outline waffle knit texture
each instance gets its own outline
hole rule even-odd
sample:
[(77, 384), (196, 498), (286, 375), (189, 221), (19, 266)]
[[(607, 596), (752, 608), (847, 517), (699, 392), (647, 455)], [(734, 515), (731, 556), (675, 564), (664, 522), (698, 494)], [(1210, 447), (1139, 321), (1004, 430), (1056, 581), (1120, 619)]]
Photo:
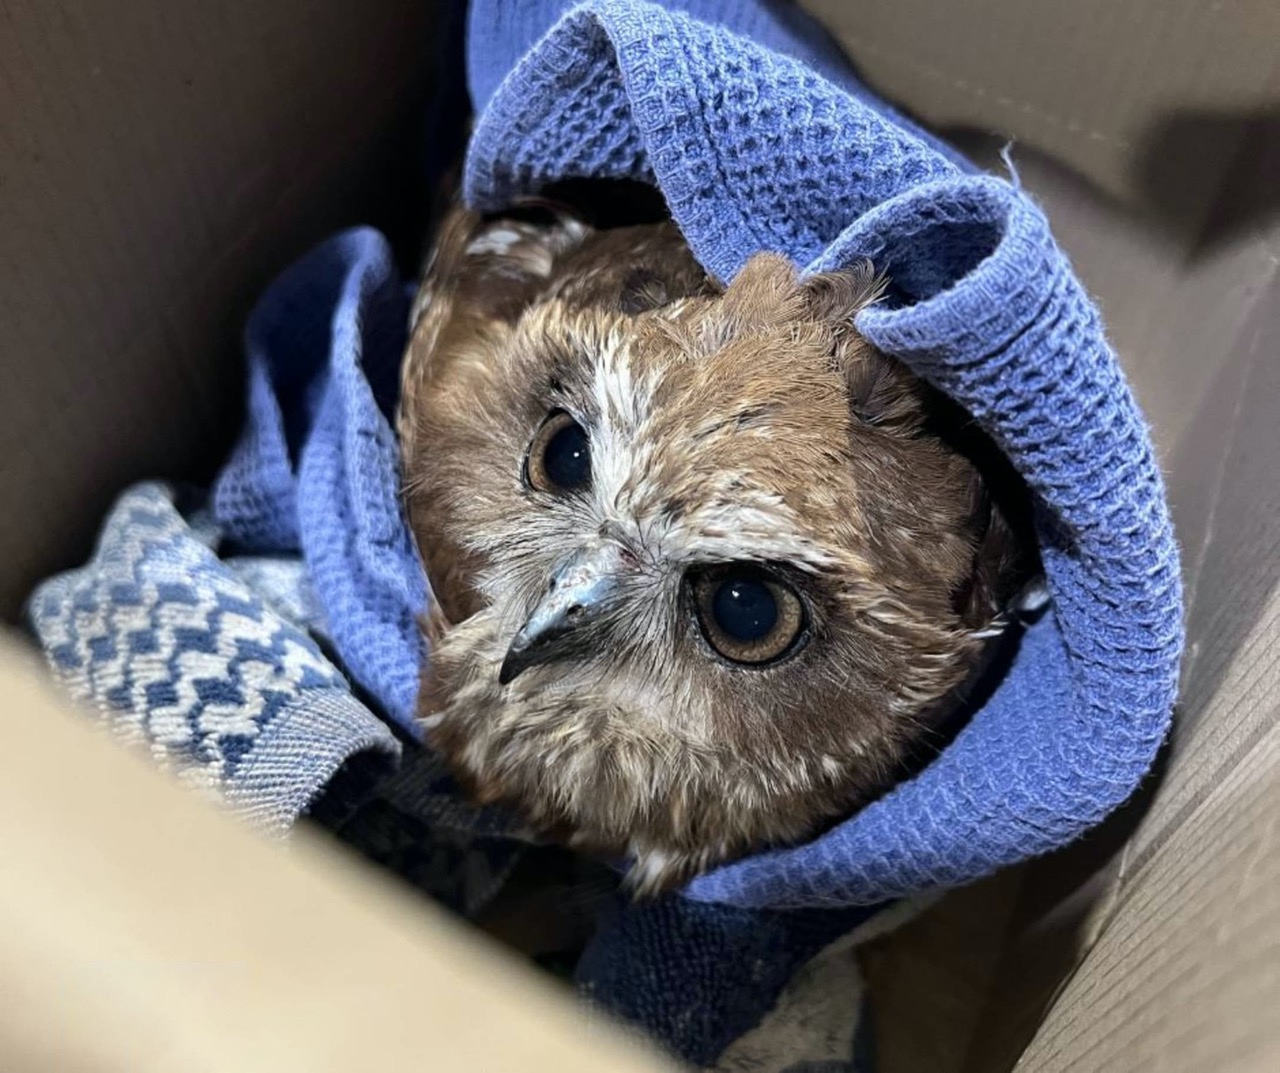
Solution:
[(117, 733), (263, 831), (282, 836), (306, 812), (372, 860), (465, 914), (477, 913), (497, 890), (522, 850), (505, 818), (466, 806), (438, 758), (400, 739), (412, 705), (420, 656), (414, 617), (426, 587), (397, 510), (395, 444), (388, 425), (405, 338), (408, 298), (382, 235), (362, 229), (339, 234), (312, 251), (274, 282), (253, 311), (246, 334), (249, 378), (248, 422), (212, 493), (150, 482), (127, 489), (111, 510), (89, 563), (44, 582), (28, 600), (27, 618), (57, 678)]
[(495, 207), (558, 179), (585, 176), (643, 179), (657, 184), (698, 259), (719, 278), (730, 279), (755, 252), (778, 249), (808, 270), (836, 269), (867, 258), (894, 282), (889, 300), (861, 312), (855, 324), (870, 341), (955, 398), (975, 416), (1026, 478), (1037, 499), (1037, 525), (1053, 610), (1029, 630), (1006, 678), (952, 744), (917, 776), (811, 843), (748, 858), (695, 880), (687, 894), (698, 899), (769, 908), (863, 904), (963, 882), (1068, 842), (1123, 802), (1146, 773), (1169, 726), (1183, 641), (1179, 561), (1149, 433), (1091, 304), (1038, 208), (1014, 183), (975, 172), (858, 87), (813, 33), (793, 31), (781, 5), (701, 2), (660, 6), (635, 0), (593, 0), (562, 15), (559, 2), (512, 5), (480, 0), (471, 6), (470, 79), (481, 113), (466, 162), (465, 196), (478, 207)]
[[(596, 0), (571, 10), (560, 0), (473, 0), (467, 51), (469, 86), (480, 114), (466, 163), (465, 196), (492, 209), (557, 179), (635, 177), (658, 185), (700, 262), (726, 281), (758, 250), (781, 250), (810, 271), (870, 260), (893, 280), (889, 299), (858, 314), (865, 336), (970, 409), (1033, 489), (1052, 609), (1027, 631), (1006, 677), (950, 745), (914, 778), (808, 844), (750, 857), (699, 878), (683, 895), (609, 916), (578, 969), (579, 985), (603, 1006), (634, 1020), (693, 1063), (708, 1064), (766, 1014), (795, 970), (892, 899), (964, 882), (1071, 841), (1122, 802), (1142, 779), (1169, 727), (1182, 641), (1179, 560), (1148, 432), (1091, 305), (1036, 205), (1014, 184), (983, 174), (864, 90), (826, 37), (786, 3)], [(62, 677), (134, 735), (280, 826), (306, 807), (343, 811), (326, 778), (361, 755), (392, 755), (396, 743), (372, 713), (408, 734), (424, 649), (416, 624), (428, 592), (399, 504), (396, 448), (390, 426), (408, 302), (382, 237), (361, 229), (333, 237), (289, 270), (260, 302), (247, 331), (250, 385), (245, 432), (212, 492), (212, 517), (184, 515), (167, 489), (151, 485), (122, 500), (89, 567), (46, 584), (30, 603), (31, 620)], [(366, 822), (332, 825), (369, 836), (380, 860), (398, 859), (404, 846), (366, 814)], [(431, 808), (449, 811), (448, 787), (429, 769)], [(272, 726), (299, 728), (305, 744), (275, 749)], [(475, 891), (490, 890), (506, 865), (496, 858)], [(256, 766), (271, 778), (250, 784), (239, 777)], [(502, 832), (474, 819), (477, 841)], [(288, 609), (303, 591), (309, 611)]]
[(249, 381), (247, 425), (213, 490), (213, 512), (231, 541), (259, 552), (301, 552), (338, 653), (354, 679), (377, 699), (399, 726), (410, 728), (424, 651), (416, 617), (426, 605), (426, 581), (399, 506), (397, 449), (389, 418), (394, 408), (407, 324), (408, 298), (384, 238), (367, 229), (354, 229), (334, 237), (283, 274), (251, 316), (246, 335)]

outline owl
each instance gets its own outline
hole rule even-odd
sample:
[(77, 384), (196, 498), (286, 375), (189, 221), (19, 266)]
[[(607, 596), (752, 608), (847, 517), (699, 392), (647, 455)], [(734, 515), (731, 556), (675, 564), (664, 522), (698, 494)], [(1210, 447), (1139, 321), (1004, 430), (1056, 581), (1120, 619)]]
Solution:
[(426, 735), (476, 802), (505, 804), (543, 835), (618, 862), (635, 896), (654, 896), (725, 860), (809, 837), (884, 791), (907, 755), (954, 709), (1003, 630), (1009, 601), (1032, 571), (1008, 476), (962, 412), (858, 335), (853, 317), (883, 291), (869, 269), (802, 277), (785, 256), (759, 253), (727, 285), (704, 272), (672, 222), (603, 228), (556, 204), (533, 201), (488, 217), (455, 206), (441, 228), (417, 299), (398, 416), (405, 508), (435, 599), (423, 625), (431, 650), (418, 705)]

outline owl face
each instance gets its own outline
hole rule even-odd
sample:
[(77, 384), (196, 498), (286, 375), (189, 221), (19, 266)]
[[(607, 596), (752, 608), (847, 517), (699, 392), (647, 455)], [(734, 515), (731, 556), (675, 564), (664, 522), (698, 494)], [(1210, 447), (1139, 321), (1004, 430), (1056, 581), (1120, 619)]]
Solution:
[(581, 846), (630, 858), (629, 882), (640, 893), (655, 893), (748, 849), (802, 838), (882, 788), (906, 745), (926, 730), (972, 667), (997, 614), (982, 567), (992, 521), (974, 465), (932, 431), (928, 389), (869, 347), (851, 328), (852, 314), (875, 294), (869, 280), (853, 275), (799, 281), (787, 260), (762, 254), (725, 291), (708, 285), (680, 298), (648, 280), (649, 303), (615, 300), (635, 279), (605, 299), (578, 296), (573, 272), (510, 318), (484, 316), (460, 331), (428, 327), (437, 354), (414, 401), (412, 442), (423, 447), (406, 460), (409, 508), (440, 608), (421, 707), (432, 740), (479, 799), (513, 804), (534, 826)]

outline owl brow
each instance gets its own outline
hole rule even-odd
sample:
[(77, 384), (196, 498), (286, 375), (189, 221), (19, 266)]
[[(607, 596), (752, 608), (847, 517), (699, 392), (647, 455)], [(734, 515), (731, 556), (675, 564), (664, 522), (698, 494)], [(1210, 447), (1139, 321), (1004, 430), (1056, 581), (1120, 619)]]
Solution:
[(819, 577), (824, 575), (836, 564), (836, 556), (808, 538), (799, 536), (788, 538), (773, 534), (757, 541), (739, 531), (735, 534), (700, 540), (698, 551), (706, 555), (706, 561), (726, 564), (740, 562), (748, 562), (785, 572), (796, 577)]
[(589, 359), (584, 354), (558, 342), (551, 342), (546, 345), (547, 365), (540, 380), (541, 388), (540, 394), (554, 403), (583, 400), (590, 393), (586, 391), (588, 381)]
[(543, 395), (562, 403), (573, 401), (588, 409), (594, 409), (591, 388), (598, 356), (592, 340), (583, 338), (575, 330), (574, 319), (567, 319), (561, 311), (548, 311), (549, 319), (533, 342), (542, 356), (544, 369), (538, 380)]

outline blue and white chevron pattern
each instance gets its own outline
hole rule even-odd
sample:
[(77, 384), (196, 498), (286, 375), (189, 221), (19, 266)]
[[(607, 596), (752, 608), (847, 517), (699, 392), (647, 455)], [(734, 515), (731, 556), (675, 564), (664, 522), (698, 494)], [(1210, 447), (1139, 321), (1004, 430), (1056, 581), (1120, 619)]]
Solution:
[(217, 532), (198, 518), (190, 524), (175, 507), (173, 490), (151, 482), (131, 489), (120, 499), (105, 523), (94, 558), (84, 567), (48, 581), (36, 591), (29, 606), (30, 618), (56, 674), (77, 698), (93, 703), (123, 737), (146, 744), (157, 761), (196, 781), (216, 786), (226, 783), (277, 718), (290, 704), (332, 691), (349, 692), (346, 680), (302, 627), (268, 604), (213, 552)]

